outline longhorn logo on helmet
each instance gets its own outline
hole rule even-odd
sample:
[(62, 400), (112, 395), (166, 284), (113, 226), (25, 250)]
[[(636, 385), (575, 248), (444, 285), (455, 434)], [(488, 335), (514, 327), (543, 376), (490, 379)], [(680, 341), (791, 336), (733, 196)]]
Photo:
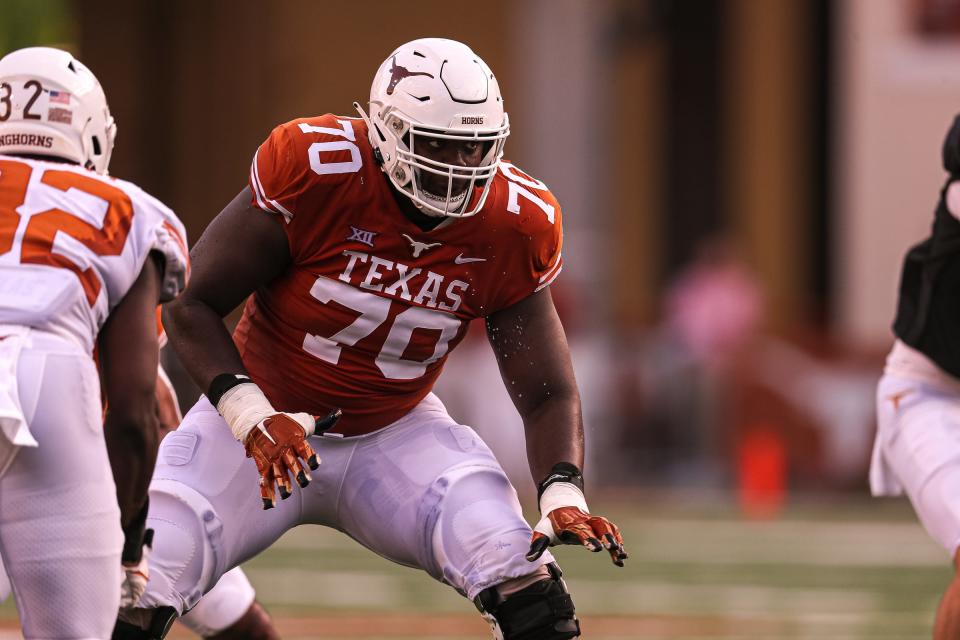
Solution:
[(397, 65), (396, 60), (396, 56), (392, 56), (392, 65), (390, 70), (391, 78), (386, 91), (386, 95), (392, 95), (397, 84), (403, 79), (415, 76), (426, 76), (432, 79), (435, 77), (431, 74), (426, 72), (410, 72), (407, 68)]

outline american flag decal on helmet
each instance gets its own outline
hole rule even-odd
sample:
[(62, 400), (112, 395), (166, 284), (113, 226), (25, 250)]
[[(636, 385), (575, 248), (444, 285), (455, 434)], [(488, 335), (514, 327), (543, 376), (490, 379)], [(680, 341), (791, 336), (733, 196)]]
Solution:
[(53, 90), (49, 90), (49, 102), (52, 103), (65, 104), (69, 105), (70, 103), (71, 94), (67, 92)]

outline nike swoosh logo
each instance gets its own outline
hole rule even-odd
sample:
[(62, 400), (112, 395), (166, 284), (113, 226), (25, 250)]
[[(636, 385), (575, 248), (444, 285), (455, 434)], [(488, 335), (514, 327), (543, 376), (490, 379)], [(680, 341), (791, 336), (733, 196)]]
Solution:
[(484, 258), (470, 258), (464, 257), (462, 253), (456, 256), (454, 261), (457, 265), (476, 262), (482, 262), (487, 260)]

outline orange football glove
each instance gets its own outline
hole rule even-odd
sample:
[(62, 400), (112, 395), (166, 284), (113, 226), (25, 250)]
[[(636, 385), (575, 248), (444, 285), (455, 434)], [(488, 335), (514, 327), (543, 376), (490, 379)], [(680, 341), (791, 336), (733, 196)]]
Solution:
[[(260, 478), (259, 483), (264, 510), (275, 507), (275, 484), (279, 489), (282, 500), (288, 498), (292, 494), (291, 475), (295, 478), (301, 488), (306, 487), (312, 478), (301, 464), (301, 459), (312, 470), (318, 469), (319, 463), (318, 457), (306, 440), (307, 433), (302, 425), (289, 415), (284, 413), (278, 413), (268, 417), (251, 430), (245, 442), (246, 456), (254, 459)], [(322, 419), (317, 419), (314, 433), (320, 433), (330, 428), (340, 417), (340, 410), (336, 410)]]
[(529, 561), (533, 561), (540, 557), (547, 547), (557, 544), (580, 544), (594, 552), (598, 552), (602, 549), (607, 549), (614, 564), (620, 567), (624, 567), (624, 562), (628, 557), (623, 545), (623, 539), (618, 527), (612, 522), (602, 516), (593, 516), (574, 506), (553, 508), (538, 524), (533, 533), (530, 548), (526, 556)]
[(247, 375), (223, 373), (215, 376), (206, 395), (223, 418), (238, 441), (243, 444), (247, 457), (253, 458), (259, 474), (260, 492), (264, 510), (275, 506), (275, 485), (279, 487), (281, 497), (286, 500), (291, 494), (290, 474), (295, 477), (301, 487), (307, 486), (311, 478), (302, 465), (301, 460), (311, 469), (317, 469), (320, 462), (316, 454), (306, 441), (306, 436), (320, 433), (332, 427), (342, 414), (338, 408), (320, 420), (306, 413), (286, 413), (275, 410), (260, 388)]
[(568, 461), (555, 464), (548, 476), (538, 486), (539, 506), (542, 517), (534, 529), (526, 559), (531, 562), (537, 560), (549, 546), (560, 544), (580, 544), (595, 552), (607, 549), (615, 566), (622, 567), (628, 557), (624, 549), (622, 536), (617, 526), (604, 517), (590, 515), (583, 492), (583, 477), (578, 467)]

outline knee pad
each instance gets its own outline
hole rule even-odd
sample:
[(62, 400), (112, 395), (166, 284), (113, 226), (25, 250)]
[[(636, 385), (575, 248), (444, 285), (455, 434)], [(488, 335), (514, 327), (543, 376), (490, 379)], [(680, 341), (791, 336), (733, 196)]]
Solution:
[(430, 510), (425, 518), (424, 538), (421, 554), (429, 561), (422, 563), (430, 574), (473, 599), (483, 589), (507, 578), (519, 576), (533, 568), (523, 555), (529, 544), (531, 532), (522, 515), (516, 493), (503, 471), (495, 466), (471, 464), (447, 470), (435, 482), (420, 508)]
[(504, 598), (499, 595), (496, 587), (487, 588), (476, 597), (475, 603), (482, 616), (491, 624), (495, 640), (568, 640), (580, 637), (580, 629), (573, 602), (564, 582), (559, 568), (554, 562), (548, 565), (550, 578), (538, 582)]
[(151, 607), (171, 606), (181, 613), (194, 607), (205, 592), (213, 587), (222, 572), (218, 559), (221, 540), (222, 523), (209, 501), (203, 496), (184, 484), (169, 480), (153, 481), (150, 490), (151, 505), (147, 526), (155, 530), (153, 551), (150, 557), (150, 580), (140, 606)]
[(196, 606), (181, 617), (180, 622), (200, 637), (216, 637), (221, 632), (230, 628), (248, 615), (252, 606), (255, 602), (255, 590), (239, 567), (224, 574), (213, 588), (207, 592)]

